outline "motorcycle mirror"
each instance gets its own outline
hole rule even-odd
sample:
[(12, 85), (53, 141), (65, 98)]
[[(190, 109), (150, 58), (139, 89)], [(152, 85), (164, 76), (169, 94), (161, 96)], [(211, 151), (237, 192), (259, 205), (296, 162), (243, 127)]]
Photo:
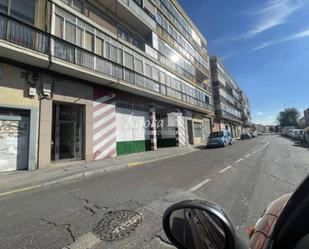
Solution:
[(163, 216), (163, 227), (166, 234), (169, 239), (177, 248), (184, 249), (233, 249), (239, 247), (235, 247), (236, 242), (235, 231), (232, 225), (224, 211), (220, 206), (213, 202), (196, 200), (187, 200), (174, 204), (166, 210)]

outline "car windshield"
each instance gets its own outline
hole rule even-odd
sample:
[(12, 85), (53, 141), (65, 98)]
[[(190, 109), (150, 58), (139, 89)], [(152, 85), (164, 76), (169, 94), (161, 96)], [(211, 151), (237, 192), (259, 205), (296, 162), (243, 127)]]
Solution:
[(222, 131), (220, 132), (214, 132), (209, 135), (209, 138), (213, 138), (222, 137), (223, 136), (223, 132)]

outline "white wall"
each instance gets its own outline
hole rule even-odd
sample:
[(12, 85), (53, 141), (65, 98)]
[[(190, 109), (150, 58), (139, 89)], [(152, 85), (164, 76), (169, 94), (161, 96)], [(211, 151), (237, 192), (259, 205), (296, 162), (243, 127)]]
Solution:
[(116, 138), (117, 142), (124, 141), (150, 140), (149, 132), (147, 135), (146, 129), (144, 126), (145, 122), (149, 120), (149, 113), (144, 111), (133, 110), (122, 108), (118, 108), (117, 106), (116, 113)]

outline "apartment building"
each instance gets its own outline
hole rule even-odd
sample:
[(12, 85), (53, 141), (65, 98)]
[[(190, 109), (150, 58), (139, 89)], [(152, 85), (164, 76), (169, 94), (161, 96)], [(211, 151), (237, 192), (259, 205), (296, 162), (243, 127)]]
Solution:
[(210, 59), (213, 90), (214, 104), (216, 117), (215, 118), (213, 125), (215, 131), (220, 131), (225, 129), (230, 130), (233, 138), (239, 137), (243, 130), (245, 122), (248, 123), (251, 118), (249, 101), (245, 94), (241, 90), (239, 86), (233, 79), (230, 73), (225, 67), (218, 57), (211, 57)]
[(253, 125), (251, 115), (251, 106), (249, 100), (249, 99), (246, 94), (242, 91), (240, 93), (241, 98), (242, 112), (242, 114), (243, 126), (247, 128), (251, 127)]
[(6, 171), (24, 169), (32, 170), (49, 167), (60, 162), (71, 160), (97, 160), (124, 154), (156, 149), (161, 147), (178, 146), (204, 143), (211, 130), (214, 116), (213, 102), (207, 41), (197, 29), (176, 0), (0, 0), (0, 152), (1, 158), (0, 171)]

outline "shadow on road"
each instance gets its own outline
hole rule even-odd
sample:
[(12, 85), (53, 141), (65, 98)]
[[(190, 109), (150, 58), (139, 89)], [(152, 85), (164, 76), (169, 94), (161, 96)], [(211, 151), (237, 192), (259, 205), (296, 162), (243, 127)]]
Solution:
[(305, 142), (298, 140), (297, 140), (293, 138), (288, 137), (281, 135), (281, 137), (285, 138), (293, 142), (294, 142), (293, 146), (298, 147), (308, 148), (309, 151), (309, 144)]

